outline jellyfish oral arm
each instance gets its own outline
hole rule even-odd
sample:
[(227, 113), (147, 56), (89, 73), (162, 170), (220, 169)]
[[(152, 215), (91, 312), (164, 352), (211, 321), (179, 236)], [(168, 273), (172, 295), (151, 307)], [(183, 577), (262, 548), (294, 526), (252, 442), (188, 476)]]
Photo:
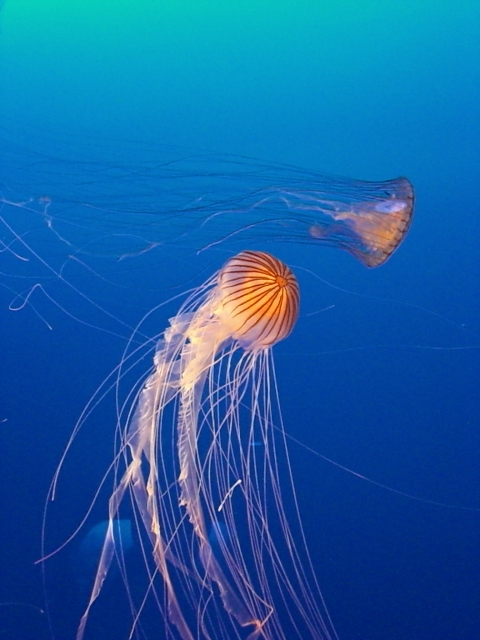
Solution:
[[(180, 505), (185, 507), (199, 543), (200, 560), (208, 577), (217, 584), (225, 610), (235, 618), (241, 626), (255, 625), (256, 629), (260, 628), (261, 622), (254, 619), (237, 596), (213, 554), (202, 510), (199, 482), (201, 475), (201, 468), (197, 453), (198, 421), (207, 374), (212, 368), (218, 352), (226, 348), (230, 340), (230, 332), (218, 316), (217, 301), (213, 300), (212, 312), (203, 313), (194, 319), (188, 333), (188, 341), (184, 346), (181, 357), (182, 365), (182, 377), (179, 416), (177, 426), (178, 448), (180, 471), (178, 480), (181, 490)], [(255, 630), (251, 635), (252, 640), (257, 635)], [(207, 316), (208, 323), (204, 322)]]
[[(163, 338), (158, 342), (154, 360), (154, 371), (147, 379), (139, 395), (135, 411), (128, 427), (122, 447), (125, 457), (130, 453), (131, 458), (109, 501), (109, 524), (89, 602), (81, 620), (75, 640), (82, 640), (91, 607), (99, 595), (116, 550), (113, 532), (113, 523), (118, 514), (126, 490), (130, 490), (146, 532), (152, 542), (156, 565), (162, 575), (168, 595), (169, 613), (171, 620), (177, 627), (183, 639), (194, 640), (181, 612), (168, 570), (165, 544), (162, 534), (160, 518), (155, 500), (158, 471), (157, 457), (155, 451), (155, 438), (157, 434), (157, 427), (164, 408), (178, 393), (180, 382), (178, 356), (183, 343), (181, 328), (189, 320), (177, 317), (175, 325), (166, 330)], [(143, 472), (143, 456), (149, 465), (149, 472), (146, 483)]]

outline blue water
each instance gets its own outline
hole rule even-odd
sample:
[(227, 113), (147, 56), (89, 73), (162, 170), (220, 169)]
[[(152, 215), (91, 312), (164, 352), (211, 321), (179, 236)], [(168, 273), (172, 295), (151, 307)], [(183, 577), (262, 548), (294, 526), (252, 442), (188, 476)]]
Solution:
[[(0, 607), (0, 634), (9, 639), (73, 638), (83, 607), (75, 577), (77, 555), (84, 532), (47, 563), (44, 590), (40, 559), (43, 510), (52, 478), (79, 415), (98, 386), (119, 361), (131, 331), (150, 308), (203, 281), (234, 251), (227, 242), (200, 253), (187, 234), (180, 246), (162, 242), (171, 224), (154, 216), (167, 201), (173, 205), (186, 195), (192, 200), (217, 187), (221, 199), (223, 182), (206, 181), (202, 163), (191, 161), (178, 199), (158, 187), (158, 165), (168, 160), (207, 154), (220, 167), (227, 153), (242, 158), (242, 167), (285, 163), (317, 172), (377, 181), (407, 175), (417, 191), (414, 223), (405, 241), (386, 264), (370, 271), (345, 252), (307, 244), (247, 240), (287, 261), (298, 275), (302, 297), (300, 318), (293, 334), (274, 350), (285, 428), (302, 445), (291, 443), (291, 457), (304, 525), (321, 588), (340, 640), (476, 640), (480, 638), (479, 429), (480, 324), (478, 246), (480, 231), (477, 187), (479, 171), (480, 6), (475, 2), (304, 2), (217, 3), (213, 1), (112, 3), (6, 0), (0, 12), (0, 224), (1, 453), (2, 476), (0, 598)], [(112, 457), (115, 422), (114, 398), (102, 402), (73, 446), (61, 476), (57, 500), (49, 505), (45, 540), (47, 552), (61, 545), (78, 526)], [(120, 581), (112, 581), (86, 638), (127, 638), (129, 614)], [(161, 308), (144, 327), (150, 335), (160, 332), (180, 303), (173, 301)], [(145, 637), (167, 637), (154, 611), (148, 611)], [(91, 526), (106, 519), (106, 489), (91, 514)], [(48, 603), (53, 628), (42, 613)]]

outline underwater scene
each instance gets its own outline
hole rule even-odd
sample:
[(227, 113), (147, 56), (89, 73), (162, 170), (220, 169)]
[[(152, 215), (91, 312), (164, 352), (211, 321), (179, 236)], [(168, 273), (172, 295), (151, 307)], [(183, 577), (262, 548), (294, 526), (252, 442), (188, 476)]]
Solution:
[(2, 480), (0, 520), (0, 637), (6, 640), (478, 640), (480, 636), (480, 298), (478, 177), (480, 173), (480, 5), (476, 2), (431, 1), (155, 0), (3, 0), (0, 4), (0, 418)]

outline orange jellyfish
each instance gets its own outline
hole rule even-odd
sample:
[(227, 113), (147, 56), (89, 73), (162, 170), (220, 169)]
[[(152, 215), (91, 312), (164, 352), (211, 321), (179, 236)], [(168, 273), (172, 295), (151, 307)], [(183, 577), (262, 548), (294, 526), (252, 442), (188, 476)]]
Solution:
[[(276, 185), (258, 183), (258, 187), (233, 198), (235, 205), (229, 207), (225, 200), (209, 203), (209, 209), (215, 211), (210, 216), (203, 215), (198, 231), (203, 247), (207, 248), (228, 240), (256, 242), (268, 240), (278, 242), (314, 242), (348, 251), (367, 267), (376, 267), (384, 263), (398, 247), (408, 231), (412, 220), (414, 201), (413, 187), (405, 177), (381, 182), (370, 182), (345, 178), (318, 175), (314, 177), (288, 177), (285, 183), (279, 180)], [(189, 232), (195, 234), (195, 223), (199, 221), (198, 211), (186, 211), (185, 214), (191, 225)], [(207, 232), (213, 240), (207, 240)], [(229, 231), (222, 233), (221, 228)]]
[[(323, 240), (348, 251), (368, 267), (374, 267), (384, 263), (401, 243), (411, 224), (414, 198), (413, 188), (407, 179), (401, 178), (378, 184), (380, 188), (376, 194), (371, 190), (369, 199), (357, 202), (351, 202), (349, 207), (338, 206), (331, 208), (319, 207), (323, 218), (312, 224), (309, 230), (310, 237)], [(317, 194), (310, 194), (310, 209), (318, 198)], [(307, 194), (303, 193), (301, 200), (305, 201)]]
[[(77, 640), (83, 639), (90, 610), (99, 594), (115, 552), (114, 524), (127, 493), (151, 546), (150, 595), (166, 603), (164, 617), (182, 640), (201, 638), (264, 638), (271, 639), (309, 637), (323, 640), (336, 637), (323, 605), (303, 539), (300, 519), (284, 510), (279, 468), (281, 458), (288, 463), (277, 394), (271, 347), (291, 333), (299, 312), (299, 288), (295, 277), (288, 267), (268, 253), (245, 250), (232, 259), (187, 300), (157, 343), (153, 369), (136, 397), (134, 409), (128, 410), (121, 436), (119, 460), (125, 461), (109, 502), (109, 525), (89, 603), (78, 630)], [(176, 461), (169, 459), (172, 449), (164, 445), (173, 437), (176, 441)], [(286, 623), (278, 615), (278, 599), (289, 611)], [(288, 490), (295, 506), (293, 485)]]
[[(389, 258), (401, 242), (411, 224), (414, 202), (414, 191), (410, 182), (404, 177), (378, 182), (360, 180), (302, 172), (292, 167), (251, 165), (238, 163), (237, 171), (220, 173), (212, 172), (193, 181), (200, 193), (206, 189), (201, 197), (187, 200), (190, 187), (185, 186), (184, 198), (169, 205), (168, 198), (161, 208), (144, 214), (144, 219), (150, 221), (148, 233), (153, 239), (148, 243), (146, 234), (138, 253), (148, 251), (160, 244), (170, 244), (181, 249), (186, 246), (201, 251), (226, 242), (242, 245), (269, 242), (315, 243), (347, 250), (367, 267), (379, 266)], [(183, 184), (184, 176), (180, 173), (181, 177), (161, 174), (158, 180), (159, 189), (177, 193)], [(209, 186), (208, 179), (216, 186)]]

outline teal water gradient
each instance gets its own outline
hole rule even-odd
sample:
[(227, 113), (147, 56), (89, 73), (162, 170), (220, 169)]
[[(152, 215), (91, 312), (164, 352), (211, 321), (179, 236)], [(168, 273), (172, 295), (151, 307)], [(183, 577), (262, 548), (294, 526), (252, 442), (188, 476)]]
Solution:
[[(368, 272), (347, 255), (300, 246), (275, 245), (275, 252), (297, 270), (302, 292), (302, 314), (294, 334), (277, 349), (278, 375), (286, 428), (299, 440), (351, 469), (403, 492), (457, 506), (478, 506), (480, 291), (478, 252), (480, 234), (478, 180), (480, 173), (480, 3), (475, 0), (375, 1), (180, 1), (6, 0), (0, 14), (0, 192), (5, 200), (59, 196), (49, 211), (65, 213), (76, 197), (84, 206), (99, 202), (129, 211), (126, 226), (134, 224), (138, 190), (152, 203), (161, 198), (151, 177), (131, 178), (137, 169), (172, 147), (250, 156), (363, 179), (380, 180), (406, 174), (417, 190), (415, 222), (404, 244), (385, 266)], [(341, 640), (478, 640), (480, 626), (479, 513), (431, 506), (382, 491), (327, 464), (303, 448), (291, 448), (306, 529), (321, 587)], [(0, 515), (4, 540), (0, 578), (0, 602), (22, 601), (44, 607), (38, 559), (42, 508), (51, 478), (78, 415), (99, 383), (117, 363), (125, 343), (117, 337), (71, 319), (55, 303), (75, 317), (124, 336), (129, 332), (48, 275), (33, 258), (21, 264), (11, 252), (0, 252), (0, 351), (3, 491)], [(178, 291), (171, 286), (204, 280), (225, 256), (221, 252), (185, 259), (160, 250), (118, 262), (114, 261), (138, 246), (124, 234), (122, 247), (107, 245), (108, 261), (89, 261), (100, 277), (71, 260), (72, 247), (61, 241), (40, 217), (32, 227), (24, 209), (3, 205), (0, 215), (79, 288), (132, 326), (147, 309)], [(112, 453), (114, 403), (101, 411), (64, 474), (64, 493), (53, 507), (50, 548), (62, 543), (76, 526)], [(68, 549), (46, 567), (56, 637), (71, 638), (82, 609), (75, 596), (70, 559), (76, 554)], [(42, 617), (0, 607), (0, 628), (20, 640), (51, 638)], [(42, 279), (53, 299), (34, 297), (41, 319), (29, 307), (15, 313), (7, 308), (25, 287), (23, 276)], [(93, 190), (71, 189), (107, 165), (123, 177), (127, 168), (132, 190), (110, 178)], [(115, 590), (92, 629), (92, 638), (112, 632)], [(176, 308), (173, 304), (148, 327), (152, 334), (162, 329)], [(99, 235), (95, 215), (90, 215), (87, 235), (70, 228), (74, 240)], [(97, 523), (105, 519), (104, 501), (94, 515)], [(0, 225), (2, 242), (12, 238)], [(129, 621), (119, 621), (119, 638)], [(81, 255), (97, 254), (89, 245)]]

